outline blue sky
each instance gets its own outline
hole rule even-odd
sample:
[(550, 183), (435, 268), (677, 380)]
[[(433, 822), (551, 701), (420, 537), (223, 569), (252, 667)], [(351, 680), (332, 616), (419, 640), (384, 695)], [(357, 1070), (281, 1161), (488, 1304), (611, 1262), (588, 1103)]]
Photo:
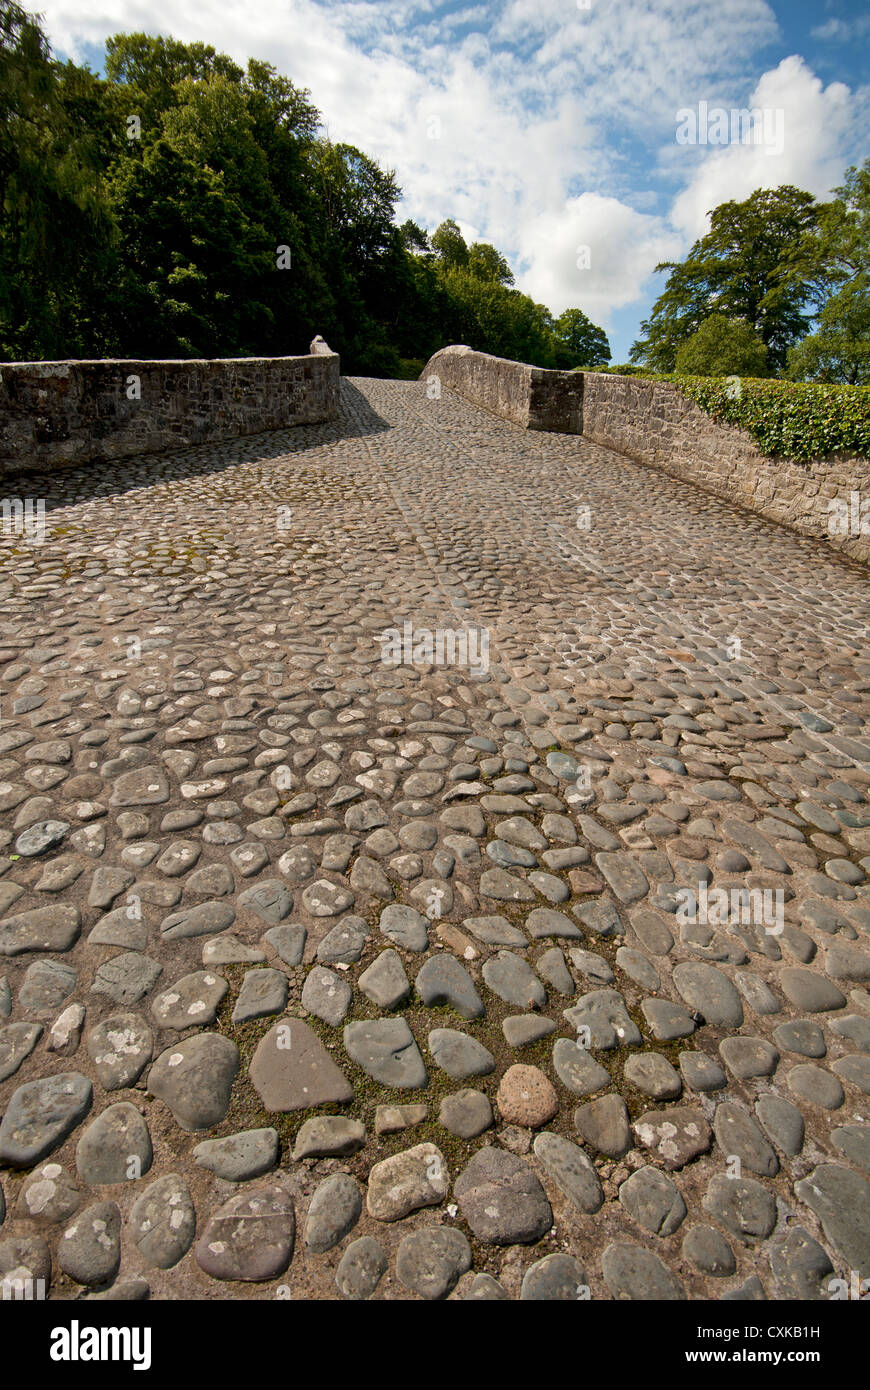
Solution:
[[(277, 0), (230, 7), (220, 0), (45, 0), (39, 5), (56, 51), (101, 68), (104, 39), (111, 33), (140, 30), (210, 43), (242, 62), (248, 55), (266, 59), (310, 91), (332, 138), (355, 144), (395, 170), (405, 198), (399, 212), (432, 229), (445, 217), (454, 216), (468, 237), (492, 241), (508, 256), (520, 287), (557, 312), (576, 304), (608, 331), (615, 361), (622, 362), (665, 278), (652, 273), (657, 261), (681, 258), (707, 225), (707, 211), (726, 199), (746, 197), (755, 187), (794, 183), (823, 198), (848, 166), (870, 155), (870, 12), (857, 0), (450, 0)], [(765, 120), (746, 143), (679, 143), (676, 133), (684, 112), (707, 102), (708, 112), (758, 109)]]

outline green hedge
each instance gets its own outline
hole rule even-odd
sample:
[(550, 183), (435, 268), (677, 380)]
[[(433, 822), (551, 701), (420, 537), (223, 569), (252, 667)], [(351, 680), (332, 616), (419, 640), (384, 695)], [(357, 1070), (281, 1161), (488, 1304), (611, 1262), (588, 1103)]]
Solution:
[(713, 418), (744, 428), (755, 440), (762, 453), (797, 460), (807, 460), (842, 453), (870, 459), (870, 387), (791, 382), (765, 379), (696, 377), (645, 372), (646, 378), (670, 383)]

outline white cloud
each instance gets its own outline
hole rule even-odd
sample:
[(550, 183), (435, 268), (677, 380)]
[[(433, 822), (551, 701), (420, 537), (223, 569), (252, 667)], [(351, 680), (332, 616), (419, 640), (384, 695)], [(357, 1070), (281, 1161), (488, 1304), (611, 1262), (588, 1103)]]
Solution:
[(725, 200), (746, 198), (754, 189), (793, 184), (823, 198), (843, 178), (845, 150), (849, 147), (857, 116), (856, 101), (848, 87), (836, 81), (825, 87), (798, 56), (791, 56), (761, 77), (745, 106), (782, 113), (782, 150), (770, 153), (764, 143), (717, 146), (674, 146), (666, 153), (667, 166), (673, 171), (682, 157), (696, 165), (685, 188), (674, 201), (671, 221), (689, 240), (703, 234), (709, 224), (708, 211)]
[(640, 299), (656, 263), (679, 254), (682, 240), (658, 217), (639, 213), (614, 198), (588, 193), (568, 200), (559, 214), (543, 214), (526, 222), (522, 233), (523, 253), (530, 265), (521, 278), (521, 288), (539, 302), (545, 303), (557, 314), (567, 307), (580, 307), (594, 321), (608, 327), (613, 312)]

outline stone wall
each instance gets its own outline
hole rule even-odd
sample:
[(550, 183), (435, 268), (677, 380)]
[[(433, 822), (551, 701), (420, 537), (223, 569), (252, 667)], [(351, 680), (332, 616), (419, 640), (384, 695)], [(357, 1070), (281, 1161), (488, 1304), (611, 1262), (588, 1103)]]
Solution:
[[(826, 541), (858, 561), (870, 562), (870, 535), (855, 527), (855, 493), (865, 502), (870, 527), (870, 461), (842, 455), (802, 462), (762, 454), (747, 431), (713, 419), (670, 384), (601, 373), (584, 372), (583, 434), (588, 439), (694, 485), (807, 536)], [(850, 526), (860, 534), (838, 534), (829, 530), (833, 514), (828, 502), (835, 502), (851, 513)]]
[(582, 427), (583, 374), (548, 370), (477, 352), (465, 346), (450, 346), (436, 353), (424, 368), (420, 379), (428, 384), (433, 379), (454, 390), (468, 400), (525, 428), (580, 435)]
[[(424, 383), (434, 378), (472, 402), (526, 428), (576, 434), (693, 485), (806, 536), (821, 539), (860, 562), (870, 562), (870, 461), (842, 455), (804, 462), (763, 455), (747, 431), (714, 420), (670, 384), (604, 373), (550, 371), (478, 353), (465, 346), (450, 346), (433, 355), (422, 374)], [(861, 502), (866, 513), (867, 534), (861, 534)], [(845, 535), (832, 528), (842, 521), (847, 527)]]
[(203, 442), (333, 419), (338, 411), (339, 358), (317, 337), (308, 356), (164, 361), (110, 360), (0, 364), (0, 477), (166, 450)]

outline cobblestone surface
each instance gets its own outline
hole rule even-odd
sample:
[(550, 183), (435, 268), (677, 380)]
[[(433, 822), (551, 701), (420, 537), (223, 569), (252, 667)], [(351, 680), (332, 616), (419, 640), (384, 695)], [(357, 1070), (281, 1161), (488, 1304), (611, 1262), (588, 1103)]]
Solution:
[[(47, 504), (45, 541), (0, 535), (0, 1279), (45, 1279), (50, 1297), (257, 1298), (831, 1298), (831, 1279), (870, 1278), (870, 673), (867, 574), (817, 546), (576, 438), (527, 432), (417, 383), (344, 380), (340, 422), (25, 481)], [(381, 633), (459, 633), (459, 661), (383, 662)], [(681, 889), (708, 896), (706, 920), (686, 921)], [(482, 661), (461, 665), (468, 628)]]

